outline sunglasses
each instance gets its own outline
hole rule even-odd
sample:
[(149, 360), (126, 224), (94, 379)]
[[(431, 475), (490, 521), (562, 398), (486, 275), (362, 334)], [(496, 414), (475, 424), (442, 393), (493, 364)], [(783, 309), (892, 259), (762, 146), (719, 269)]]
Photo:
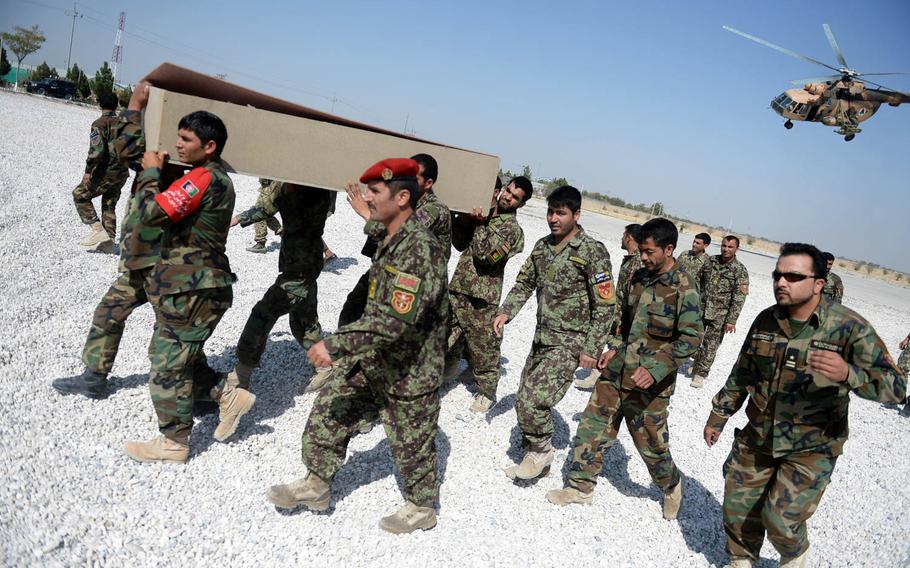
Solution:
[(814, 278), (814, 276), (793, 272), (781, 272), (776, 270), (772, 272), (772, 280), (775, 282), (779, 280), (780, 278), (784, 278), (788, 283), (800, 282), (808, 278)]

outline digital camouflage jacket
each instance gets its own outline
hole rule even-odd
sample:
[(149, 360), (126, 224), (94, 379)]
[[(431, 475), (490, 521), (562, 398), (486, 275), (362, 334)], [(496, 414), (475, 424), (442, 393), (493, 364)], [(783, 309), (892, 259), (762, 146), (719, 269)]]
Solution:
[[(449, 285), (450, 291), (481, 299), (493, 305), (498, 305), (501, 297), (505, 267), (509, 259), (523, 251), (524, 245), (524, 235), (515, 212), (495, 214), (482, 224), (476, 225), (470, 224), (462, 230), (471, 234), (465, 239), (452, 239), (458, 249), (463, 251)], [(466, 241), (466, 246), (458, 247)]]

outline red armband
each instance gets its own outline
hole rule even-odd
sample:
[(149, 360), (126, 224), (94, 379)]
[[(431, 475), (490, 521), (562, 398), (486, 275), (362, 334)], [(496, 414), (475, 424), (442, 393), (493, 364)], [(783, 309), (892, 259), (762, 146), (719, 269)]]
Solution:
[(178, 222), (198, 209), (202, 199), (212, 180), (212, 173), (202, 167), (197, 167), (170, 185), (167, 190), (156, 195), (154, 199), (165, 212), (172, 222)]

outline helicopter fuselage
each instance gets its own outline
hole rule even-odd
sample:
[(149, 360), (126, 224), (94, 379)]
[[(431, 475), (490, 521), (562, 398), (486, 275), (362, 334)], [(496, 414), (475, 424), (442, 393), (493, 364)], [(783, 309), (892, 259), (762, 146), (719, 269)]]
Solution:
[(824, 89), (815, 85), (806, 85), (810, 88), (790, 89), (779, 95), (771, 102), (771, 108), (779, 115), (791, 121), (819, 122), (831, 127), (844, 126), (845, 122), (854, 125), (864, 121), (872, 117), (880, 106), (882, 102), (863, 100), (862, 94), (839, 94), (841, 90), (833, 89)]

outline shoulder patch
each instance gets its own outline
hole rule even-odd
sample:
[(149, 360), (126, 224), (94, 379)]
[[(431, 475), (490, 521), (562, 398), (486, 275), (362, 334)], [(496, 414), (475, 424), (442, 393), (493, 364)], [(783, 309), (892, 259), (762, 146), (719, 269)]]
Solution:
[(99, 128), (93, 127), (90, 134), (90, 143), (94, 146), (98, 145), (102, 143), (102, 138)]
[(604, 272), (600, 272), (595, 274), (594, 279), (595, 284), (599, 284), (607, 281), (611, 279), (610, 274)]
[(182, 177), (178, 179), (166, 190), (158, 194), (154, 198), (172, 221), (176, 222), (181, 220), (197, 210), (206, 191), (210, 187), (212, 180), (212, 173), (205, 168), (198, 166)]
[(391, 304), (394, 311), (401, 315), (407, 315), (413, 310), (416, 297), (415, 297), (414, 293), (401, 290), (394, 290), (392, 297)]
[(615, 293), (614, 287), (612, 281), (608, 280), (601, 283), (596, 284), (597, 291), (600, 298), (608, 301), (614, 297)]

